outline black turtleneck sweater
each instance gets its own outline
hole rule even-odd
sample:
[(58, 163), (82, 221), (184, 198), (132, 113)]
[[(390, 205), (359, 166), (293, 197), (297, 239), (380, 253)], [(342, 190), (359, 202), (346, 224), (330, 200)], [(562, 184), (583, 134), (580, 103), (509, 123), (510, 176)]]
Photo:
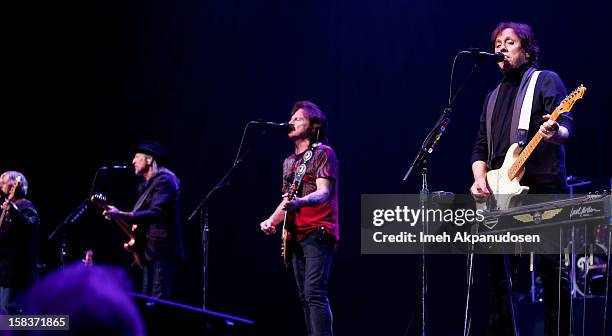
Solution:
[[(497, 169), (501, 167), (506, 153), (510, 145), (510, 132), (516, 133), (518, 131), (511, 129), (513, 107), (523, 75), (530, 65), (526, 64), (506, 74), (500, 85), (491, 120), (491, 157), (489, 161), (486, 124), (486, 108), (492, 92), (487, 95), (480, 120), (480, 127), (472, 153), (471, 162), (484, 161), (490, 164), (490, 169)], [(563, 146), (542, 141), (526, 163), (526, 172), (521, 184), (533, 186), (541, 184), (565, 186), (565, 158)], [(537, 133), (540, 125), (544, 122), (543, 115), (552, 113), (567, 94), (564, 84), (555, 72), (543, 70), (539, 76), (535, 88), (528, 135), (528, 141)], [(568, 129), (571, 136), (572, 128), (572, 118), (570, 113), (563, 113), (556, 122)]]
[(521, 81), (523, 75), (528, 66), (526, 64), (506, 74), (499, 88), (497, 99), (494, 109), (491, 124), (491, 140), (492, 156), (491, 165), (496, 169), (501, 167), (506, 153), (511, 144), (510, 141), (510, 135), (514, 103)]

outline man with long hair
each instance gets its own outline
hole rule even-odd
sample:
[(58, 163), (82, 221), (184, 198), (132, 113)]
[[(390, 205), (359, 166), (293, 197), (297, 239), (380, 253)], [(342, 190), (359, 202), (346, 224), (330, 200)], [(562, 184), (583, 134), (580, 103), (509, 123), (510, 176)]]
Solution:
[[(289, 138), (294, 144), (294, 153), (285, 159), (283, 166), (283, 199), (271, 216), (260, 224), (261, 230), (268, 235), (276, 232), (276, 226), (282, 222), (286, 211), (289, 219), (285, 225), (288, 232), (288, 242), (285, 252), (289, 255), (303, 309), (308, 335), (333, 335), (332, 326), (332, 314), (328, 298), (328, 286), (333, 254), (339, 237), (338, 226), (338, 161), (332, 148), (327, 145), (327, 119), (316, 104), (308, 101), (298, 101), (291, 111)], [(301, 181), (297, 182), (295, 176), (299, 174), (300, 166), (306, 168)]]
[(104, 215), (111, 218), (119, 218), (130, 224), (138, 224), (144, 234), (146, 241), (144, 248), (144, 259), (142, 293), (158, 298), (167, 299), (172, 298), (176, 278), (178, 261), (183, 257), (181, 229), (179, 219), (179, 180), (173, 172), (163, 166), (165, 155), (163, 147), (155, 141), (143, 141), (136, 147), (132, 163), (136, 174), (144, 178), (138, 190), (138, 199), (132, 211), (122, 211), (111, 205), (104, 211)]

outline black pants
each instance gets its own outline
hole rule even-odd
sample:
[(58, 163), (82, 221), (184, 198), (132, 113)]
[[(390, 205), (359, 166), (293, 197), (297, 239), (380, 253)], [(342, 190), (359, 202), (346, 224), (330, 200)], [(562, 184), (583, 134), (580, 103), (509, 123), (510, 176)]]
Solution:
[(172, 297), (172, 293), (176, 278), (177, 266), (175, 261), (151, 261), (144, 266), (143, 272), (142, 293), (156, 298), (165, 299), (169, 299)]
[(292, 247), (293, 251), (292, 263), (300, 300), (302, 304), (303, 308), (307, 332), (309, 336), (329, 336), (333, 335), (332, 322), (332, 314), (328, 297), (328, 286), (333, 254), (333, 246), (331, 242), (327, 241), (319, 241), (312, 235), (297, 243), (294, 243)]
[[(530, 256), (517, 257), (513, 256), (507, 256), (509, 269), (507, 270), (503, 255), (490, 255), (489, 259), (488, 276), (489, 281), (488, 300), (489, 314), (487, 335), (514, 335), (513, 330), (511, 305), (506, 271), (508, 270), (513, 285), (512, 294), (515, 298), (518, 289), (525, 286), (517, 276), (519, 267), (528, 267), (528, 263), (524, 260)], [(568, 279), (564, 273), (559, 274), (559, 257), (555, 255), (537, 255), (536, 259), (538, 272), (542, 280), (544, 311), (544, 335), (550, 336), (557, 335), (570, 335), (570, 308), (571, 298)], [(533, 316), (521, 315), (517, 309), (518, 302), (514, 298), (514, 305), (517, 319), (531, 319)], [(523, 270), (523, 277), (527, 272)], [(558, 289), (561, 284), (561, 290)]]

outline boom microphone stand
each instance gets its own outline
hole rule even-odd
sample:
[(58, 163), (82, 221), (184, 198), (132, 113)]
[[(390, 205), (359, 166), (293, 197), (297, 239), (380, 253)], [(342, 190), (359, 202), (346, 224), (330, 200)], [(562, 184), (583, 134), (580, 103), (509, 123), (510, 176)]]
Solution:
[[(249, 125), (279, 126), (285, 128), (284, 124), (256, 121), (250, 121), (245, 126), (239, 147), (234, 161), (231, 167), (221, 179), (205, 196), (198, 204), (191, 213), (187, 220), (190, 222), (199, 214), (202, 246), (202, 271), (203, 275), (202, 300), (202, 305), (203, 309), (207, 309), (208, 303), (208, 281), (209, 239), (210, 234), (209, 217), (209, 203), (213, 196), (219, 191), (229, 186), (231, 182), (231, 178), (238, 167), (248, 153), (248, 149), (242, 152), (242, 150)], [(266, 129), (262, 133), (266, 133)]]
[[(111, 172), (112, 170), (108, 167), (104, 166), (98, 168), (94, 176), (90, 187), (89, 194), (81, 203), (78, 207), (71, 212), (51, 233), (47, 238), (48, 241), (53, 240), (60, 230), (69, 225), (75, 224), (89, 208), (90, 197), (104, 185), (104, 182), (96, 188), (96, 183), (99, 173), (106, 171)], [(62, 233), (60, 245), (60, 268), (64, 267), (67, 261), (68, 251), (68, 242), (66, 230), (63, 230)], [(113, 169), (125, 169), (127, 166), (109, 166)]]
[[(421, 176), (420, 205), (423, 210), (426, 206), (429, 195), (427, 180), (427, 159), (433, 152), (437, 144), (441, 139), (451, 120), (452, 105), (472, 75), (480, 67), (476, 62), (453, 97), (452, 92), (452, 80), (454, 71), (455, 63), (459, 55), (469, 52), (461, 51), (454, 58), (450, 79), (449, 90), (449, 99), (447, 107), (443, 109), (439, 118), (432, 129), (427, 135), (403, 179), (404, 183), (415, 169), (419, 169)], [(427, 336), (427, 260), (425, 250), (425, 242), (422, 242), (421, 265), (420, 269), (421, 291), (421, 336)], [(428, 225), (427, 220), (424, 220), (422, 230), (423, 234), (428, 232)]]

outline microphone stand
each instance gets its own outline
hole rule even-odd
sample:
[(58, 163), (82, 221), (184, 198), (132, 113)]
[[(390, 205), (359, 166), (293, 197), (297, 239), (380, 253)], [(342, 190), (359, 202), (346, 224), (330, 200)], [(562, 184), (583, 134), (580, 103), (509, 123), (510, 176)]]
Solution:
[(208, 255), (209, 235), (210, 231), (209, 224), (209, 209), (208, 204), (212, 197), (216, 192), (230, 185), (230, 178), (241, 160), (237, 160), (223, 177), (206, 195), (199, 203), (188, 218), (188, 222), (191, 222), (199, 213), (201, 234), (203, 265), (202, 263), (203, 281), (203, 285), (202, 289), (203, 295), (202, 309), (207, 309), (208, 289)]
[[(451, 121), (452, 105), (474, 72), (478, 70), (479, 66), (476, 62), (458, 89), (454, 96), (451, 95), (451, 90), (449, 90), (449, 99), (447, 107), (443, 109), (442, 113), (432, 129), (425, 138), (402, 181), (406, 181), (412, 173), (414, 169), (418, 169), (421, 175), (420, 206), (422, 209), (426, 209), (429, 193), (427, 179), (427, 160), (433, 152), (437, 144), (441, 139)], [(427, 260), (425, 250), (425, 243), (423, 240), (422, 246), (420, 274), (421, 286), (421, 336), (427, 336), (427, 331)], [(465, 52), (460, 52), (455, 57), (451, 73), (450, 88), (452, 89), (452, 78), (454, 71), (454, 65), (458, 56)], [(423, 222), (422, 231), (425, 235), (428, 231), (428, 224), (426, 218)]]
[[(56, 236), (60, 229), (68, 225), (75, 223), (85, 212), (89, 206), (89, 196), (74, 210), (65, 218), (63, 222), (59, 224), (47, 238), (47, 240), (52, 240)], [(62, 233), (60, 247), (60, 268), (64, 268), (66, 263), (67, 251), (67, 235), (65, 229)]]
[[(209, 239), (210, 234), (209, 217), (209, 201), (211, 200), (215, 193), (225, 188), (230, 185), (231, 178), (239, 164), (243, 162), (244, 157), (248, 154), (248, 149), (241, 153), (248, 127), (255, 124), (262, 124), (258, 121), (250, 121), (245, 126), (240, 144), (233, 164), (230, 168), (217, 184), (212, 188), (198, 204), (191, 213), (187, 220), (190, 223), (199, 213), (202, 248), (202, 256), (203, 260), (202, 265), (203, 280), (202, 295), (202, 305), (203, 309), (207, 309), (208, 303), (208, 281)], [(266, 131), (262, 131), (264, 134)]]
[[(90, 197), (95, 191), (99, 190), (100, 186), (94, 190), (99, 172), (103, 169), (99, 168), (95, 172), (90, 188), (88, 197), (82, 201), (80, 205), (67, 216), (51, 233), (47, 238), (50, 242), (59, 232), (63, 227), (76, 223), (84, 213), (88, 210), (89, 206)], [(63, 230), (60, 245), (60, 268), (62, 268), (66, 265), (68, 252), (67, 234), (65, 230)]]

